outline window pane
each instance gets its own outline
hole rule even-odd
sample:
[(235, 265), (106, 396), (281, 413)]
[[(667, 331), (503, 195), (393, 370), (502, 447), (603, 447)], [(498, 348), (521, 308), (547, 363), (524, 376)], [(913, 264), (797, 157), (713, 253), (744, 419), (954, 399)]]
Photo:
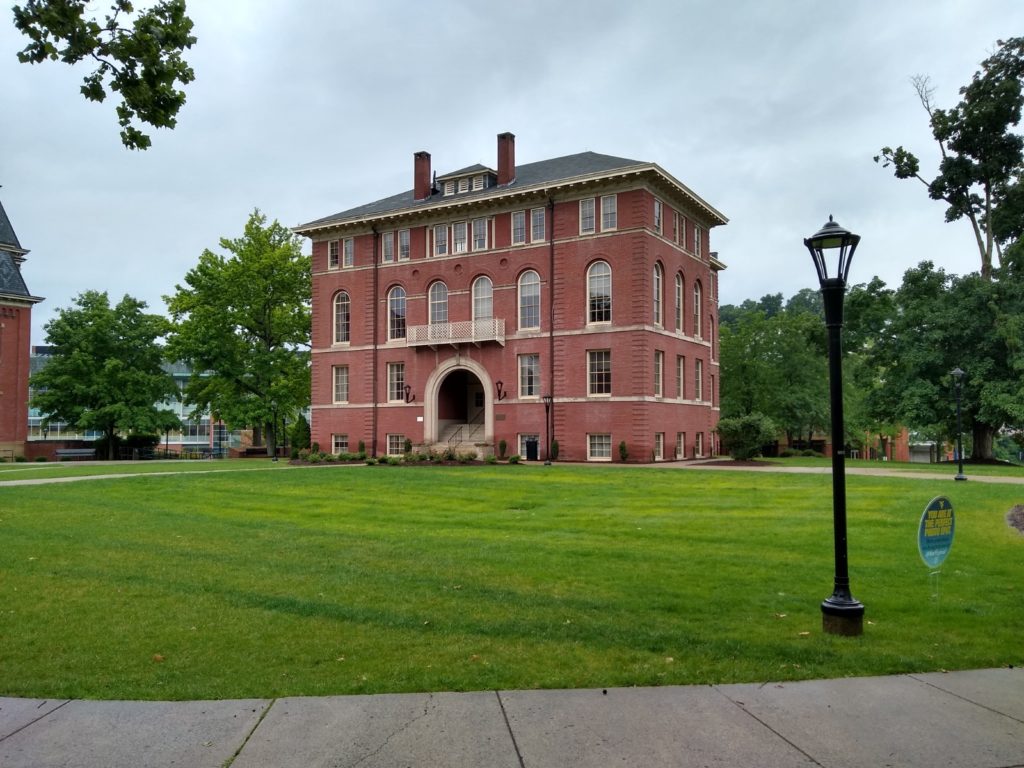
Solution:
[(389, 401), (404, 401), (405, 397), (404, 363), (388, 363), (388, 397)]
[(431, 286), (429, 296), (430, 310), (429, 321), (432, 325), (448, 322), (448, 290), (446, 285), (442, 282), (436, 282)]
[(603, 434), (592, 434), (588, 435), (588, 451), (590, 459), (611, 459), (611, 435), (607, 433)]
[(350, 341), (350, 298), (347, 293), (343, 292), (335, 298), (335, 315), (334, 320), (335, 324), (334, 343), (346, 343)]
[(394, 232), (386, 232), (381, 235), (382, 255), (382, 261), (389, 262), (394, 260)]
[(594, 198), (589, 198), (580, 201), (579, 205), (580, 215), (580, 234), (594, 233), (595, 229), (595, 219)]
[(611, 395), (611, 375), (610, 350), (588, 351), (588, 394), (593, 395)]
[(526, 218), (525, 211), (517, 211), (512, 213), (512, 244), (522, 244), (526, 242)]
[(519, 328), (540, 328), (540, 277), (534, 270), (530, 270), (521, 275), (519, 289)]
[(473, 251), (483, 250), (487, 248), (487, 219), (481, 218), (473, 220), (472, 224), (473, 230)]
[(545, 240), (545, 210), (541, 208), (531, 210), (531, 242), (539, 242)]
[(466, 252), (467, 248), (467, 226), (466, 222), (459, 222), (453, 225), (453, 253), (460, 253)]
[(343, 259), (343, 267), (352, 267), (354, 264), (354, 241), (351, 237), (344, 240)]
[(388, 305), (389, 313), (388, 317), (389, 335), (389, 339), (400, 339), (406, 337), (406, 293), (403, 288), (397, 287), (392, 289), (389, 295)]
[(445, 255), (448, 251), (448, 237), (447, 239), (448, 230), (446, 225), (437, 225), (434, 228), (435, 255)]
[(520, 370), (520, 397), (534, 397), (539, 396), (540, 379), (539, 362), (540, 358), (538, 353), (519, 356)]
[(662, 232), (662, 202), (656, 199), (654, 202), (654, 231), (659, 234)]
[(334, 391), (333, 396), (333, 401), (337, 403), (343, 403), (348, 401), (349, 397), (349, 371), (348, 366), (333, 366), (333, 379), (334, 377), (333, 387)]
[(602, 230), (610, 230), (617, 228), (617, 196), (613, 195), (601, 197), (602, 219)]
[(329, 268), (337, 268), (339, 264), (339, 241), (333, 240), (328, 242), (328, 264)]
[(492, 306), (493, 288), (491, 280), (486, 277), (480, 277), (473, 283), (473, 320), (488, 320), (493, 317)]
[(596, 262), (590, 269), (588, 275), (588, 302), (589, 308), (588, 323), (611, 322), (611, 270), (608, 264), (604, 262)]
[(410, 233), (408, 229), (399, 230), (399, 260), (408, 260), (410, 257)]
[(339, 454), (348, 453), (349, 449), (348, 434), (332, 434), (332, 453)]
[(662, 273), (662, 268), (660, 264), (656, 264), (654, 268), (653, 277), (653, 322), (657, 325), (661, 326), (663, 322), (662, 311)]

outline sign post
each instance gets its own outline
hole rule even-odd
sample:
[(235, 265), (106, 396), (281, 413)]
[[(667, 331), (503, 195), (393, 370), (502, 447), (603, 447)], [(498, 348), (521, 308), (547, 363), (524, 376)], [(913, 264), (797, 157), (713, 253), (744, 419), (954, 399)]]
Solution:
[(932, 571), (930, 575), (934, 581), (935, 597), (938, 598), (938, 584), (939, 568), (946, 558), (952, 546), (955, 530), (955, 513), (951, 502), (946, 497), (938, 496), (931, 500), (925, 509), (921, 517), (918, 530), (918, 549), (922, 560)]

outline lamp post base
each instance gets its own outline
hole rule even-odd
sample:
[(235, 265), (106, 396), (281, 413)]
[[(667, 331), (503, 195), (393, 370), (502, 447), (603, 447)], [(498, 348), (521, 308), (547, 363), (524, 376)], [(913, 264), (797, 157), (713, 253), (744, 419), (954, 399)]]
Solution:
[(823, 623), (822, 628), (825, 633), (844, 636), (859, 636), (863, 634), (863, 624), (864, 606), (854, 599), (844, 600), (837, 600), (834, 596), (822, 602), (821, 606)]
[(968, 479), (964, 474), (960, 473), (954, 477), (955, 482), (956, 481), (965, 481)]

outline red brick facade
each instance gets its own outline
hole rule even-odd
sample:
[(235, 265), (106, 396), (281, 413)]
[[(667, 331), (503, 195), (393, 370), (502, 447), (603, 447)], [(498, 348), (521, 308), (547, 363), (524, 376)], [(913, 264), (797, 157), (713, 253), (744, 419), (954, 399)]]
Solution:
[[(526, 436), (538, 438), (540, 458), (545, 458), (547, 416), (562, 461), (620, 460), (619, 445), (624, 442), (630, 462), (672, 459), (712, 454), (718, 413), (718, 272), (724, 267), (710, 250), (707, 233), (726, 219), (655, 165), (588, 154), (515, 168), (513, 135), (498, 136), (498, 172), (478, 166), (441, 177), (439, 187), (423, 190), (430, 155), (415, 154), (413, 192), (298, 227), (313, 242), (312, 437), (325, 450), (356, 450), (361, 441), (372, 455), (396, 452), (407, 438), (416, 447), (439, 447), (459, 441), (489, 454), (505, 439), (509, 454), (522, 453)], [(610, 312), (601, 273), (610, 271)], [(395, 288), (405, 292), (404, 318), (396, 295)], [(655, 301), (656, 269), (660, 276), (660, 299)]]

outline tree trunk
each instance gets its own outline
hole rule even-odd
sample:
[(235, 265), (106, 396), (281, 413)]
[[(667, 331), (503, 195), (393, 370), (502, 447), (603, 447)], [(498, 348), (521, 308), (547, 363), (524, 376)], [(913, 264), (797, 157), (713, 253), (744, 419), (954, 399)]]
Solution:
[(264, 432), (266, 437), (267, 455), (268, 457), (272, 457), (276, 456), (276, 442), (277, 438), (276, 431), (276, 425), (271, 422), (267, 422), (264, 426)]
[(115, 459), (115, 439), (116, 427), (111, 426), (106, 430), (107, 446), (107, 460), (112, 461)]
[(973, 442), (971, 454), (971, 460), (982, 461), (994, 460), (994, 439), (996, 428), (992, 426), (975, 421), (972, 426), (972, 436)]

